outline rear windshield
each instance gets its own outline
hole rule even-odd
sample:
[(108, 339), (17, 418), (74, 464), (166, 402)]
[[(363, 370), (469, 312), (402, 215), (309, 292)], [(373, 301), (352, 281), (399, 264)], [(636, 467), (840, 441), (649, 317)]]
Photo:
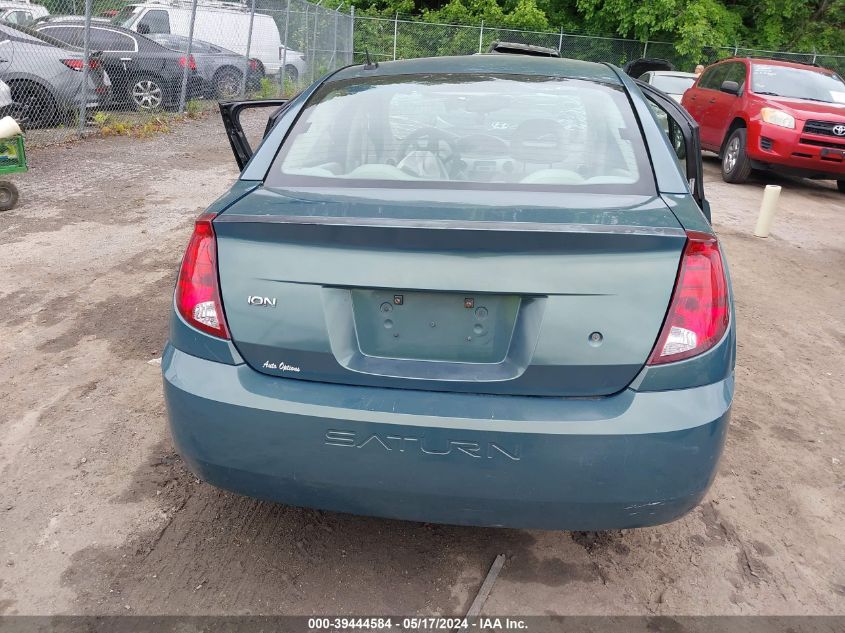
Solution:
[(664, 92), (671, 94), (682, 94), (693, 85), (696, 78), (694, 75), (689, 77), (673, 75), (654, 75), (652, 79), (651, 84)]
[(810, 70), (777, 65), (759, 64), (752, 64), (751, 90), (758, 94), (795, 98), (830, 103), (845, 103), (845, 83), (836, 75), (830, 75)]
[(622, 87), (575, 79), (540, 77), (477, 75), (417, 75), (348, 80), (330, 83), (317, 91), (298, 118), (267, 177), (268, 186), (322, 186), (467, 189), (566, 190), (644, 194), (654, 193), (654, 183), (641, 133)]

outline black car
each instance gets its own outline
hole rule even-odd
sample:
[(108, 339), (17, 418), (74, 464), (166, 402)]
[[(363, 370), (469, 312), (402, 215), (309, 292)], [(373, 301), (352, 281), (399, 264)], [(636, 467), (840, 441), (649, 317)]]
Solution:
[[(102, 52), (100, 59), (112, 82), (113, 105), (127, 105), (139, 110), (150, 110), (175, 105), (179, 99), (184, 68), (188, 66), (188, 97), (198, 94), (201, 86), (194, 59), (164, 47), (132, 31), (115, 26), (97, 23), (90, 26), (90, 49)], [(82, 48), (84, 25), (77, 21), (58, 21), (34, 25), (36, 30), (77, 48)]]

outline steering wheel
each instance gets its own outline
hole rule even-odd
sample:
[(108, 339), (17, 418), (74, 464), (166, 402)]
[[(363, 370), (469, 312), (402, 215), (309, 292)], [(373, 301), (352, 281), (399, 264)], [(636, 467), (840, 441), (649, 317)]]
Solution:
[[(433, 127), (426, 126), (418, 129), (408, 135), (400, 144), (397, 154), (397, 164), (401, 164), (404, 159), (414, 152), (428, 152), (437, 158), (443, 165), (450, 176), (454, 176), (461, 167), (460, 155), (457, 148), (458, 137), (452, 133)], [(444, 151), (442, 143), (447, 144), (448, 152)]]

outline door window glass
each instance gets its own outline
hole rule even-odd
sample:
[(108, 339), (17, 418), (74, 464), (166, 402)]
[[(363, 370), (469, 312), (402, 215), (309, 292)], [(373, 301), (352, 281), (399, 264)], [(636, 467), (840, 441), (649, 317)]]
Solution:
[(745, 65), (740, 62), (735, 62), (728, 64), (727, 63), (728, 69), (722, 81), (734, 81), (743, 89), (745, 82)]
[(31, 13), (24, 11), (11, 11), (4, 19), (7, 23), (23, 26), (30, 25), (33, 21)]
[[(651, 96), (647, 94), (646, 96), (649, 105), (656, 117), (660, 126), (670, 143), (675, 154), (678, 165), (686, 180), (688, 172), (688, 155), (685, 138), (680, 127), (671, 115), (659, 104), (653, 100)], [(692, 191), (692, 183), (688, 183), (691, 191)]]
[[(167, 34), (171, 33), (169, 18), (169, 14), (164, 10), (150, 10), (144, 15), (139, 23), (138, 28), (139, 32), (146, 33), (160, 33)], [(141, 30), (145, 24), (148, 29)]]
[(707, 89), (718, 90), (727, 72), (727, 64), (721, 64), (717, 66), (706, 70), (699, 83), (699, 87)]

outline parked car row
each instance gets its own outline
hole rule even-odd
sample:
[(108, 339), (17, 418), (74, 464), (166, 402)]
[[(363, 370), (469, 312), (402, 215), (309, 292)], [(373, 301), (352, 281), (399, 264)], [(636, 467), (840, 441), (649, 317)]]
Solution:
[[(0, 79), (8, 84), (14, 101), (26, 112), (29, 127), (40, 127), (64, 123), (78, 110), (83, 92), (87, 95), (87, 108), (123, 108), (143, 110), (172, 107), (179, 102), (184, 74), (187, 68), (186, 97), (229, 99), (258, 87), (265, 73), (276, 73), (284, 62), (288, 78), (295, 80), (305, 71), (305, 59), (301, 53), (281, 47), (277, 27), (270, 16), (255, 14), (250, 57), (245, 56), (249, 15), (235, 7), (207, 2), (201, 3), (197, 13), (195, 36), (188, 55), (187, 23), (182, 7), (154, 1), (145, 4), (129, 5), (107, 17), (92, 18), (89, 32), (88, 91), (82, 91), (84, 36), (84, 17), (75, 15), (50, 15), (45, 7), (28, 2), (13, 0), (0, 3)], [(202, 39), (204, 33), (211, 41)]]
[(650, 70), (639, 76), (640, 80), (659, 88), (680, 102), (699, 125), (702, 148), (719, 154), (723, 179), (730, 183), (743, 183), (754, 170), (775, 172), (814, 179), (834, 179), (841, 192), (845, 193), (845, 81), (835, 72), (817, 66), (773, 59), (757, 58), (730, 58), (709, 66), (698, 76), (666, 70)]
[[(174, 35), (153, 35), (158, 41), (107, 23), (99, 22), (91, 25), (89, 32), (91, 52), (89, 63), (87, 108), (124, 108), (147, 110), (170, 107), (178, 103), (184, 71), (188, 67), (187, 96), (226, 99), (240, 94), (242, 88), (255, 89), (265, 73), (262, 63), (199, 40), (193, 42), (191, 56), (186, 55), (187, 39)], [(28, 111), (28, 124), (35, 128), (63, 122), (68, 113), (78, 109), (82, 95), (84, 24), (77, 19), (38, 21), (30, 27), (0, 23), (0, 78), (10, 86), (13, 99)]]
[(54, 124), (62, 120), (66, 113), (79, 107), (83, 94), (87, 95), (86, 106), (94, 108), (103, 106), (109, 102), (112, 94), (112, 87), (99, 54), (92, 55), (89, 61), (88, 84), (86, 92), (82, 90), (83, 68), (83, 56), (80, 51), (58, 40), (24, 27), (0, 24), (0, 78), (10, 87), (12, 99), (26, 111), (29, 125), (34, 127)]

